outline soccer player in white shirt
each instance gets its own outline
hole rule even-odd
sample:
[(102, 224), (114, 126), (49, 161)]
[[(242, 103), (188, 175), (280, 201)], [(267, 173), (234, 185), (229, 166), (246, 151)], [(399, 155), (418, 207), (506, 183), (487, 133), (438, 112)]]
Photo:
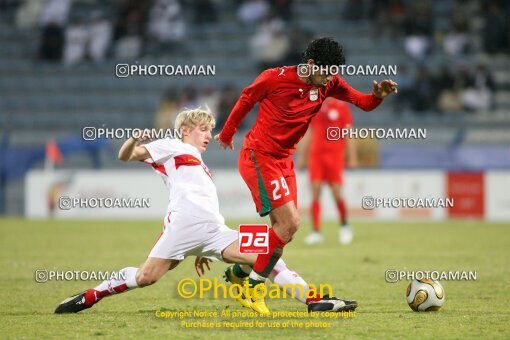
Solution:
[[(225, 225), (223, 216), (219, 212), (219, 205), (216, 189), (209, 170), (202, 160), (201, 155), (206, 149), (212, 137), (211, 132), (215, 124), (215, 120), (209, 111), (198, 109), (180, 111), (174, 126), (182, 132), (182, 139), (162, 139), (144, 144), (139, 144), (149, 138), (145, 132), (140, 138), (130, 138), (124, 143), (119, 151), (119, 159), (123, 161), (142, 161), (152, 166), (155, 171), (161, 175), (169, 193), (169, 205), (164, 220), (164, 229), (141, 268), (129, 267), (122, 269), (116, 277), (103, 282), (94, 288), (75, 295), (63, 301), (56, 309), (55, 313), (75, 313), (91, 307), (105, 297), (141, 287), (152, 285), (189, 255), (196, 256), (195, 267), (200, 276), (204, 271), (204, 265), (208, 266), (209, 258), (213, 258), (236, 265), (227, 268), (226, 277), (229, 282), (240, 284), (250, 272), (257, 255), (239, 253), (238, 248), (238, 232), (229, 228)], [(299, 275), (287, 268), (284, 262), (280, 259), (269, 277), (282, 288), (284, 284), (303, 287), (304, 296), (296, 295), (297, 299), (307, 304), (309, 310), (334, 311), (353, 310), (358, 305), (354, 302), (326, 296), (322, 297), (313, 292)], [(253, 300), (244, 297), (237, 300), (245, 306), (264, 314), (270, 313), (264, 303), (265, 311), (252, 305)]]

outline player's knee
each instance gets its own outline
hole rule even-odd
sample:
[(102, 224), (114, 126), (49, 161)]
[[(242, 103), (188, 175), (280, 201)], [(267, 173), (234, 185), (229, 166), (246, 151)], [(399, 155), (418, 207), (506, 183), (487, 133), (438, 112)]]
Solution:
[(287, 229), (289, 234), (289, 238), (292, 239), (292, 237), (297, 231), (299, 227), (300, 223), (300, 218), (298, 214), (294, 214), (289, 220), (287, 225)]
[(143, 287), (151, 285), (155, 283), (159, 278), (153, 273), (146, 271), (141, 271), (139, 270), (136, 275), (136, 281), (139, 287)]

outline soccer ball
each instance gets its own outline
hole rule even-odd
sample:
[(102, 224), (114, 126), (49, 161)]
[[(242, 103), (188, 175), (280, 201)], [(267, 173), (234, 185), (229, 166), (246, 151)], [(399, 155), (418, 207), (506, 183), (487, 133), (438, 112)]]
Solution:
[(412, 310), (417, 311), (436, 311), (440, 309), (444, 302), (445, 298), (444, 290), (441, 284), (437, 281), (429, 279), (421, 279), (419, 280), (413, 280), (408, 284), (406, 296), (407, 301)]

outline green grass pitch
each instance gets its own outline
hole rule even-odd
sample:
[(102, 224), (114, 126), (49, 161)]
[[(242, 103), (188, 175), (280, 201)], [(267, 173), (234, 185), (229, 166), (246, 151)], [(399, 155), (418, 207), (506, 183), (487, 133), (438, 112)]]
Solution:
[[(263, 339), (272, 337), (283, 338), (459, 338), (510, 338), (510, 225), (463, 221), (434, 223), (430, 222), (360, 222), (354, 223), (355, 239), (351, 246), (339, 246), (337, 242), (337, 227), (332, 223), (325, 225), (326, 243), (318, 247), (308, 247), (302, 244), (310, 225), (303, 225), (295, 240), (285, 248), (284, 257), (288, 265), (311, 283), (331, 283), (336, 296), (358, 299), (359, 307), (355, 318), (322, 321), (329, 323), (330, 328), (285, 328), (184, 329), (179, 320), (156, 318), (156, 311), (203, 310), (243, 310), (235, 301), (226, 299), (183, 299), (176, 293), (176, 283), (183, 277), (196, 277), (191, 257), (153, 286), (105, 299), (93, 308), (76, 315), (54, 315), (53, 311), (59, 302), (70, 295), (96, 285), (96, 281), (56, 281), (36, 283), (33, 275), (36, 269), (113, 271), (129, 266), (140, 266), (161, 229), (159, 221), (29, 221), (21, 219), (0, 219), (1, 283), (0, 338), (79, 338), (166, 338)], [(385, 283), (385, 271), (392, 268), (414, 270), (465, 270), (477, 272), (477, 281), (442, 281), (447, 296), (443, 307), (439, 312), (419, 313), (412, 312), (404, 298), (407, 282)], [(304, 311), (306, 307), (291, 298), (267, 302), (272, 311)], [(207, 278), (221, 277), (225, 264), (215, 262)], [(282, 322), (303, 322), (308, 320), (283, 318), (267, 321)], [(237, 227), (237, 221), (229, 221), (230, 227)], [(222, 317), (212, 321), (223, 322)]]

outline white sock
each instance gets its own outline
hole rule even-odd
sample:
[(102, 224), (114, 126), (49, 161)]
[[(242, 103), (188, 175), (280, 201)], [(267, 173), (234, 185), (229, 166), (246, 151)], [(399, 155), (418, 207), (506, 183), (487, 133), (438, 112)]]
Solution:
[[(288, 268), (283, 260), (279, 259), (268, 278), (273, 282), (277, 284), (283, 289), (285, 284), (292, 285), (285, 287), (288, 295), (293, 296), (301, 302), (306, 304), (307, 295), (310, 288), (304, 279), (295, 272)], [(298, 287), (302, 285), (302, 289)]]
[(131, 289), (138, 288), (138, 285), (136, 281), (136, 275), (138, 268), (132, 267), (127, 267), (122, 269), (117, 273), (116, 277), (104, 281), (93, 289), (100, 293), (100, 298), (107, 296), (124, 292)]

